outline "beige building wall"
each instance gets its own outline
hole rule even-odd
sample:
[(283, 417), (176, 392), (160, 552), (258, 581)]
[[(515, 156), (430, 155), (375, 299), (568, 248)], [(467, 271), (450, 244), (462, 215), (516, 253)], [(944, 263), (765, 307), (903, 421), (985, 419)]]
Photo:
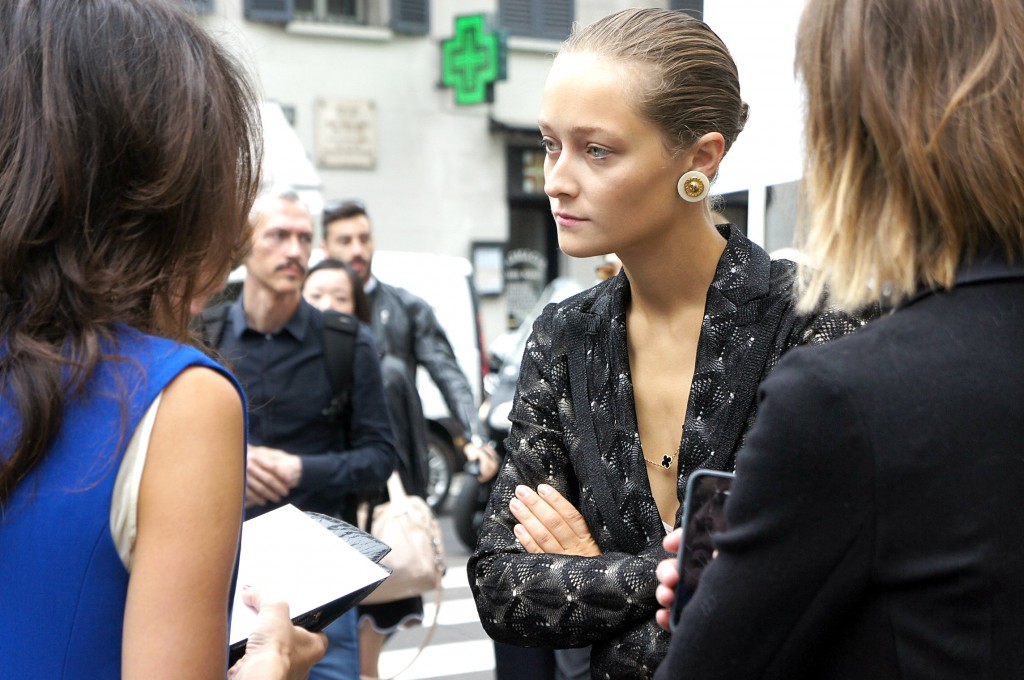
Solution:
[[(380, 27), (299, 24), (279, 25), (245, 20), (241, 0), (215, 0), (213, 12), (200, 20), (228, 43), (257, 76), (262, 96), (279, 103), (293, 115), (294, 130), (316, 164), (324, 199), (357, 198), (364, 199), (375, 222), (378, 248), (439, 253), (469, 257), (473, 241), (505, 241), (509, 233), (509, 207), (506, 191), (506, 137), (493, 129), (492, 121), (518, 128), (534, 127), (544, 82), (557, 42), (510, 37), (507, 81), (496, 83), (494, 104), (456, 107), (451, 89), (440, 87), (440, 43), (452, 35), (456, 14), (497, 13), (497, 0), (431, 0), (431, 32), (425, 36), (402, 35)], [(799, 175), (799, 127), (795, 122), (798, 100), (789, 107), (779, 101), (796, 97), (792, 79), (792, 38), (800, 2), (790, 8), (747, 0), (705, 0), (706, 18), (730, 45), (739, 63), (744, 95), (752, 105), (752, 120), (723, 168), (720, 181), (729, 191), (754, 185), (751, 201), (763, 200), (763, 185), (773, 183), (773, 175)], [(361, 149), (375, 159), (371, 168), (337, 168), (316, 161), (322, 141), (316, 127), (316, 109), (320, 101), (349, 103), (372, 111), (373, 139)], [(668, 2), (631, 2), (627, 0), (576, 0), (575, 19), (584, 24), (631, 5), (668, 6)], [(499, 297), (481, 300), (485, 335), (488, 341), (506, 329), (505, 300)], [(559, 271), (588, 286), (593, 280), (596, 258), (582, 261), (561, 256)], [(752, 218), (752, 236), (763, 241), (763, 228)], [(387, 1), (371, 2), (378, 12), (387, 10)]]

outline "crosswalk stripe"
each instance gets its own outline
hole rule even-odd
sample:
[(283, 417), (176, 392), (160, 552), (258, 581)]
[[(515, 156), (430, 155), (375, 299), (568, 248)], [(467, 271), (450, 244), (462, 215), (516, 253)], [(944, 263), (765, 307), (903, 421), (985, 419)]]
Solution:
[(469, 587), (468, 580), (468, 574), (465, 565), (448, 566), (442, 581), (442, 586), (446, 588)]
[[(490, 640), (477, 640), (428, 646), (408, 671), (397, 676), (398, 680), (422, 680), (459, 674), (492, 670), (495, 666), (494, 647)], [(409, 663), (417, 651), (413, 648), (383, 652), (380, 657), (379, 666), (381, 677), (389, 677)]]
[[(460, 598), (452, 600), (446, 599), (442, 601), (438, 625), (456, 625), (479, 621), (478, 612), (473, 598)], [(424, 621), (427, 626), (432, 622), (437, 610), (433, 602), (424, 602)]]

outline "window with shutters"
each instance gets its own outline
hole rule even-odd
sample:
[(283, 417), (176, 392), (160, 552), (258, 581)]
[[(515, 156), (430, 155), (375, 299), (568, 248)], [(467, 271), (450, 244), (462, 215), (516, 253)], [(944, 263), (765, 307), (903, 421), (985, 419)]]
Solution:
[(397, 32), (422, 35), (430, 32), (430, 5), (429, 0), (391, 0), (391, 28)]
[(367, 0), (294, 0), (294, 19), (300, 21), (311, 21), (335, 23), (343, 23), (367, 25)]
[[(423, 35), (430, 32), (430, 0), (244, 0), (245, 15), (248, 20), (286, 24), (293, 22), (345, 25), (349, 26), (388, 27), (397, 32)], [(190, 0), (196, 2), (211, 2), (214, 0)]]
[(499, 0), (499, 17), (501, 25), (510, 35), (553, 40), (563, 40), (569, 35), (574, 17), (574, 0)]

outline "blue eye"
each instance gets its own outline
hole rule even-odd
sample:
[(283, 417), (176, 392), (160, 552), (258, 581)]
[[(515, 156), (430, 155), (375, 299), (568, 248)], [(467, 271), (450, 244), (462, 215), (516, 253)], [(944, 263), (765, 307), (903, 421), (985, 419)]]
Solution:
[(601, 147), (594, 145), (589, 145), (585, 152), (593, 158), (599, 159), (607, 157), (610, 153), (610, 151)]
[(552, 140), (548, 138), (543, 138), (540, 143), (540, 145), (546, 153), (550, 154), (559, 151), (557, 144)]

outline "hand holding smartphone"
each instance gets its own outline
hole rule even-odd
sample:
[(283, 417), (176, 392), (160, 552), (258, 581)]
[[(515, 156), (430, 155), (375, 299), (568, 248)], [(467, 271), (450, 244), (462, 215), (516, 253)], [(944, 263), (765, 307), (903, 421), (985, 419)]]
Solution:
[(678, 554), (679, 583), (676, 588), (670, 619), (670, 627), (674, 630), (680, 618), (684, 607), (696, 591), (701, 574), (716, 554), (713, 535), (726, 529), (724, 509), (735, 474), (701, 469), (693, 472), (688, 481), (685, 495), (682, 521), (683, 533)]

